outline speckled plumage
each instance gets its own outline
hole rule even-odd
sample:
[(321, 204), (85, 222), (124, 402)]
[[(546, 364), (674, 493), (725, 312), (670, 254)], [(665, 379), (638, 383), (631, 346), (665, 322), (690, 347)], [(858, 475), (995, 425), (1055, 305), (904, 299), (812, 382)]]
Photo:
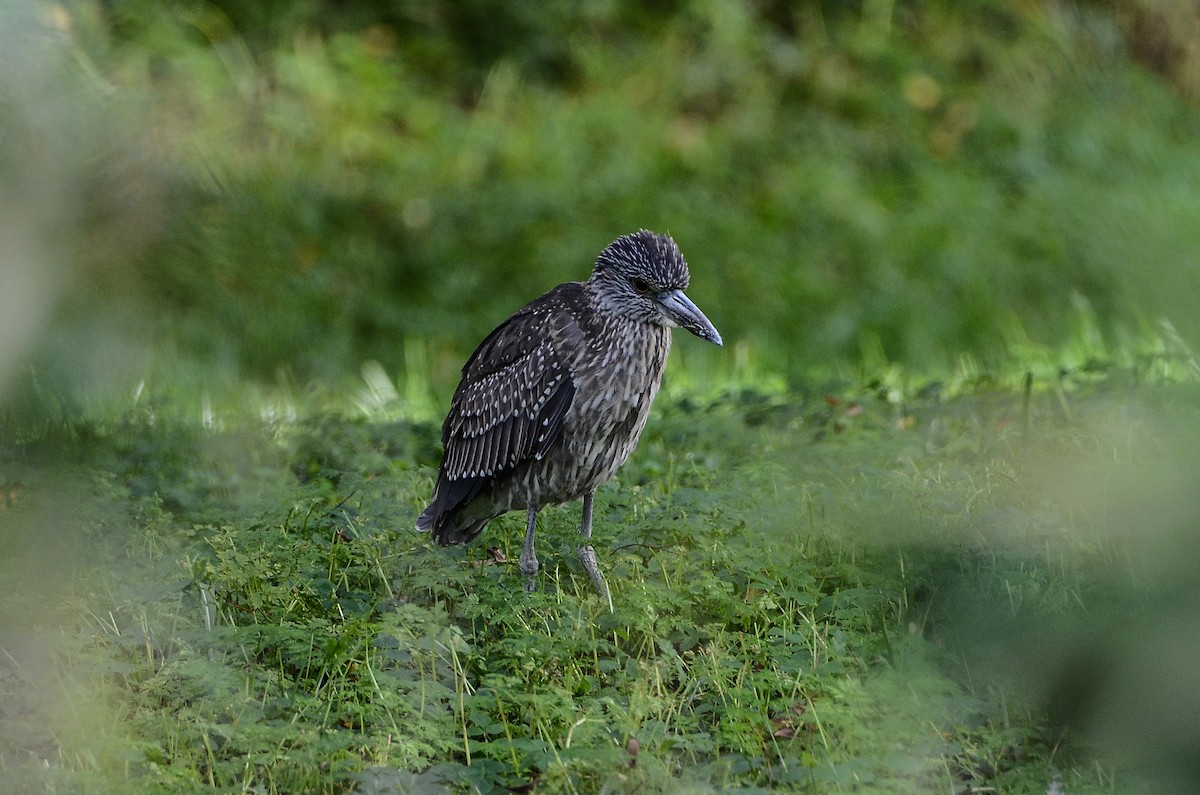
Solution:
[(673, 240), (644, 230), (615, 240), (600, 254), (589, 281), (561, 284), (512, 315), (481, 343), (466, 363), (443, 428), (444, 455), (431, 501), (416, 523), (443, 545), (471, 542), (492, 518), (513, 509), (529, 510), (529, 527), (522, 569), (537, 567), (533, 549), (533, 522), (539, 507), (584, 498), (584, 538), (590, 535), (591, 496), (597, 486), (610, 479), (636, 446), (658, 388), (671, 343), (670, 328), (677, 325), (720, 345), (720, 337), (705, 317), (681, 292), (689, 283), (688, 267)]

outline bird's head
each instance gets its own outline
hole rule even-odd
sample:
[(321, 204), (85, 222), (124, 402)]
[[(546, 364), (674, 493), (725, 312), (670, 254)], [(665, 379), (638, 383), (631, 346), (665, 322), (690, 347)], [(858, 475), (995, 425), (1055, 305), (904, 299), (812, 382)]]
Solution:
[(606, 309), (642, 322), (671, 327), (681, 326), (693, 334), (717, 345), (723, 345), (719, 333), (703, 313), (684, 293), (690, 279), (688, 267), (678, 247), (670, 237), (643, 230), (618, 238), (600, 253), (589, 281), (601, 305)]

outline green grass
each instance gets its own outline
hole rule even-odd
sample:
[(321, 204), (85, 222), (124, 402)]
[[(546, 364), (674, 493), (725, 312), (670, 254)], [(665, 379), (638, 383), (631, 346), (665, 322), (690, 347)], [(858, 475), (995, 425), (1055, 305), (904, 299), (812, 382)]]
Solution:
[(1097, 360), (1024, 385), (1018, 372), (986, 378), (968, 366), (953, 378), (913, 387), (903, 372), (793, 391), (730, 381), (700, 391), (677, 369), (635, 457), (598, 497), (595, 542), (613, 594), (614, 611), (595, 597), (574, 553), (577, 506), (543, 512), (541, 589), (527, 596), (516, 568), (522, 517), (501, 517), (473, 547), (440, 549), (409, 529), (432, 484), (437, 424), (368, 369), (371, 381), (330, 397), (251, 397), (253, 408), (196, 410), (146, 396), (97, 416), (35, 429), (4, 445), (1, 522), (9, 539), (0, 640), (0, 779), (11, 792), (502, 792), (535, 784), (543, 792), (717, 792), (770, 789), (812, 792), (1045, 792), (1054, 780), (1068, 793), (1186, 790), (1199, 726), (1190, 712), (1194, 628), (1188, 613), (1197, 588), (1187, 531), (1197, 518), (1189, 499), (1199, 394), (1182, 353), (1136, 371)]
[[(543, 792), (1195, 792), (1200, 742), (1195, 532), (1196, 410), (1197, 93), (1187, 38), (1196, 14), (1172, 3), (956, 2), (574, 4), (391, 3), (34, 1), (0, 11), (2, 136), (0, 254), (10, 308), (0, 318), (0, 792), (501, 792), (533, 787)], [(499, 518), (475, 547), (440, 550), (409, 530), (432, 485), (440, 420), (469, 344), (551, 283), (584, 277), (593, 256), (616, 235), (642, 226), (674, 233), (694, 268), (691, 292), (730, 343), (722, 350), (679, 344), (646, 437), (617, 480), (598, 494), (595, 542), (614, 597), (612, 610), (593, 595), (574, 553), (578, 507), (543, 512), (541, 591), (526, 596), (515, 568), (521, 517)]]

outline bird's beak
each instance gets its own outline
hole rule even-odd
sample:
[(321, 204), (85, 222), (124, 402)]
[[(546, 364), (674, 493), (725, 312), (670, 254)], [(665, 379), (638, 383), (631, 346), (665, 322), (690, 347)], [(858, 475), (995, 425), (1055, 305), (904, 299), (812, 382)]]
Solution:
[(671, 325), (681, 326), (696, 336), (720, 346), (723, 344), (719, 333), (699, 308), (680, 290), (671, 290), (657, 296), (658, 308)]

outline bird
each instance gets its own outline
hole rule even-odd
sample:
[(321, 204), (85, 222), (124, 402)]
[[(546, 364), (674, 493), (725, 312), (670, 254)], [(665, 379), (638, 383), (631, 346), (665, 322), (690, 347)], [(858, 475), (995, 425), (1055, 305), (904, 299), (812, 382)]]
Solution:
[(428, 533), (443, 547), (474, 540), (492, 519), (511, 510), (526, 510), (526, 534), (519, 561), (527, 592), (535, 590), (539, 565), (535, 549), (536, 516), (544, 506), (582, 500), (580, 559), (599, 596), (613, 603), (590, 542), (595, 488), (611, 479), (635, 449), (661, 381), (671, 343), (671, 329), (680, 326), (701, 339), (722, 346), (722, 338), (708, 318), (684, 292), (690, 281), (689, 267), (673, 238), (643, 229), (618, 238), (601, 251), (587, 281), (562, 283), (511, 315), (480, 343), (465, 364), (442, 429), (443, 453), (431, 499), (415, 523), (418, 532)]

